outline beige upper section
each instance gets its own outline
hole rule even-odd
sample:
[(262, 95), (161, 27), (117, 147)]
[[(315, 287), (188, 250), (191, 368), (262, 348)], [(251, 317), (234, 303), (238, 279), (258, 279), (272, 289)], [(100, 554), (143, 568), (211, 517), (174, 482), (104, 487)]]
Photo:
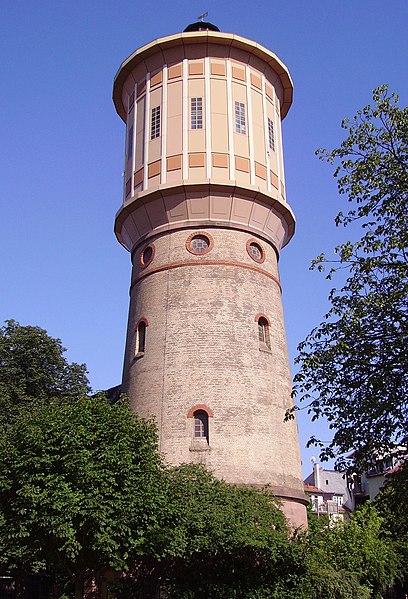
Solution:
[[(124, 204), (118, 213), (115, 228), (119, 241), (131, 251), (141, 236), (152, 234), (157, 227), (148, 219), (158, 206), (154, 199), (161, 196), (165, 217), (159, 217), (160, 226), (190, 226), (198, 220), (218, 221), (235, 227), (239, 224), (254, 229), (250, 221), (262, 214), (262, 223), (255, 224), (255, 229), (265, 234), (278, 250), (290, 240), (294, 229), (294, 217), (286, 201), (281, 126), (281, 121), (291, 105), (293, 88), (287, 69), (273, 53), (256, 43), (236, 35), (209, 31), (178, 34), (159, 39), (139, 49), (122, 64), (115, 78), (113, 97), (117, 111), (128, 127), (126, 134)], [(194, 201), (201, 186), (216, 188), (220, 205), (213, 205), (196, 218), (193, 213), (200, 202)], [(280, 229), (282, 234), (270, 236), (270, 229)], [(276, 215), (276, 222), (271, 223), (269, 213)], [(182, 196), (190, 198), (184, 208)], [(244, 197), (249, 201), (244, 208)], [(264, 208), (260, 212), (259, 201)], [(234, 200), (239, 195), (241, 202)]]
[(127, 110), (124, 104), (122, 95), (127, 77), (134, 74), (137, 67), (143, 63), (145, 72), (160, 68), (170, 60), (174, 52), (177, 57), (181, 53), (186, 59), (190, 53), (189, 47), (194, 44), (202, 44), (213, 43), (225, 47), (221, 53), (225, 57), (234, 58), (240, 55), (240, 51), (249, 54), (244, 62), (259, 65), (258, 58), (265, 66), (269, 66), (280, 80), (282, 91), (282, 104), (281, 108), (282, 118), (285, 117), (291, 105), (293, 96), (293, 84), (287, 68), (281, 60), (272, 52), (263, 46), (253, 41), (234, 34), (209, 31), (201, 31), (197, 32), (179, 33), (154, 40), (137, 50), (122, 63), (115, 77), (113, 93), (113, 100), (118, 113), (126, 123)]

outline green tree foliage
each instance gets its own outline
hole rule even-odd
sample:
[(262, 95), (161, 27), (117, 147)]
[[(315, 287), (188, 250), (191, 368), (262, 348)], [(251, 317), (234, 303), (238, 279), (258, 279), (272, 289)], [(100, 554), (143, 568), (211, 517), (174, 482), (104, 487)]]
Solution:
[[(337, 214), (336, 223), (360, 232), (361, 236), (357, 241), (344, 243), (334, 249), (336, 256), (327, 275), (330, 280), (335, 275), (342, 283), (331, 291), (329, 298), (331, 306), (322, 323), (300, 344), (297, 362), (301, 367), (295, 378), (294, 391), (300, 401), (305, 401), (314, 420), (325, 416), (335, 435), (328, 446), (313, 436), (308, 443), (321, 446), (321, 460), (342, 456), (352, 450), (354, 462), (364, 467), (377, 455), (383, 455), (405, 445), (408, 431), (408, 387), (407, 316), (408, 294), (407, 265), (408, 231), (408, 108), (398, 108), (398, 97), (383, 86), (373, 91), (374, 106), (365, 106), (351, 121), (345, 119), (341, 125), (349, 136), (333, 151), (319, 150), (321, 157), (336, 165), (335, 175), (340, 193), (346, 195), (351, 205), (349, 212)], [(324, 270), (329, 261), (321, 254), (312, 265)]]
[[(312, 527), (309, 539), (310, 551), (308, 555), (309, 563), (309, 577), (311, 586), (313, 586), (313, 575), (323, 579), (328, 574), (328, 579), (333, 586), (337, 579), (337, 574), (341, 573), (343, 578), (347, 580), (350, 573), (349, 582), (357, 582), (363, 590), (355, 596), (362, 597), (369, 591), (368, 597), (380, 598), (382, 593), (394, 580), (398, 570), (399, 559), (392, 541), (384, 526), (384, 521), (373, 505), (366, 503), (352, 514), (349, 522), (341, 523), (332, 526)], [(318, 594), (316, 599), (321, 598)]]
[(327, 519), (312, 519), (309, 532), (289, 533), (276, 500), (269, 492), (233, 486), (216, 479), (203, 468), (189, 465), (168, 471), (167, 486), (169, 512), (155, 536), (155, 553), (135, 561), (133, 569), (112, 591), (112, 599), (152, 599), (158, 596), (160, 588), (168, 599), (308, 599), (379, 599), (381, 594), (394, 579), (399, 567), (399, 557), (383, 526), (383, 520), (372, 506), (366, 505), (352, 516), (350, 522), (328, 526)]
[(13, 320), (8, 320), (0, 330), (0, 424), (10, 421), (21, 407), (35, 400), (66, 397), (77, 397), (90, 391), (89, 385), (86, 375), (86, 367), (75, 363), (69, 364), (63, 355), (66, 350), (62, 346), (61, 341), (48, 336), (45, 330), (32, 326), (22, 326)]
[(113, 596), (119, 598), (141, 598), (156, 597), (157, 589), (160, 585), (165, 588), (167, 599), (259, 598), (288, 596), (304, 571), (302, 546), (290, 541), (290, 534), (276, 499), (269, 492), (231, 485), (217, 479), (202, 467), (193, 465), (186, 465), (167, 471), (166, 482), (169, 511), (166, 521), (156, 535), (155, 559), (144, 559), (136, 562), (131, 576), (118, 587)]
[(146, 552), (149, 542), (149, 536), (158, 525), (157, 513), (161, 513), (161, 464), (156, 445), (156, 430), (153, 424), (137, 419), (123, 400), (112, 406), (99, 397), (53, 400), (32, 406), (8, 425), (0, 439), (0, 561), (8, 571), (17, 575), (26, 572), (63, 568), (76, 584), (76, 597), (82, 597), (82, 587), (85, 571), (89, 569), (95, 572), (107, 566), (120, 570), (125, 569), (130, 558)]
[(376, 508), (385, 522), (386, 528), (391, 532), (399, 558), (399, 562), (398, 577), (400, 586), (404, 588), (404, 593), (408, 593), (408, 461), (405, 461), (395, 472), (387, 476), (385, 485), (381, 490), (375, 501)]

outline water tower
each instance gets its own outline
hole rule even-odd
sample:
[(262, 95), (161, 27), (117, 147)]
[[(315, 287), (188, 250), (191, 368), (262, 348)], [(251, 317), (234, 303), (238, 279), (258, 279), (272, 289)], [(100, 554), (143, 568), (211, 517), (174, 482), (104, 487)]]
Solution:
[(284, 422), (285, 411), (292, 406), (290, 373), (281, 298), (282, 291), (278, 269), (280, 250), (294, 235), (294, 215), (286, 200), (281, 124), (291, 105), (293, 86), (287, 69), (275, 54), (255, 42), (233, 34), (220, 32), (213, 24), (197, 22), (183, 32), (155, 40), (135, 51), (121, 66), (115, 78), (113, 97), (117, 112), (126, 125), (124, 201), (116, 216), (115, 229), (118, 240), (131, 253), (132, 265), (128, 327), (123, 376), (123, 390), (128, 393), (133, 408), (143, 417), (154, 417), (158, 425), (160, 450), (170, 463), (202, 462), (218, 477), (232, 483), (260, 487), (267, 485), (282, 501), (284, 511), (293, 525), (307, 524), (296, 421)]

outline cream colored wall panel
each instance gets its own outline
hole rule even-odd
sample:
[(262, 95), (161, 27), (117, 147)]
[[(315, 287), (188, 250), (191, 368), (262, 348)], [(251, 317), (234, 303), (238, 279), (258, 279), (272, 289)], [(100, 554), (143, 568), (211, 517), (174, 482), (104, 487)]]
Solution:
[(182, 115), (178, 115), (168, 119), (167, 124), (167, 156), (181, 154), (182, 150)]
[(163, 88), (159, 87), (154, 89), (150, 92), (150, 107), (151, 109), (157, 106), (161, 106), (162, 102), (162, 89)]
[(227, 114), (216, 114), (212, 113), (212, 152), (228, 153), (229, 149), (228, 144), (228, 121)]
[[(248, 134), (244, 135), (245, 134), (235, 133), (234, 131), (234, 152), (236, 156), (249, 157), (249, 143)], [(235, 122), (234, 125), (235, 128)]]
[(135, 160), (135, 169), (136, 171), (140, 169), (143, 165), (144, 159), (144, 140), (143, 129), (141, 132), (137, 133), (136, 137), (135, 152), (136, 153)]
[[(153, 162), (159, 160), (161, 156), (161, 136), (159, 137), (154, 139), (149, 142), (148, 158), (149, 162)], [(149, 133), (149, 139), (150, 137), (150, 131)], [(163, 122), (162, 125), (160, 126), (163, 126)]]
[(212, 108), (212, 113), (219, 114), (227, 114), (227, 84), (226, 80), (211, 79), (210, 83)]
[(194, 168), (189, 168), (188, 177), (192, 182), (199, 182), (205, 180), (206, 180), (206, 168), (204, 167), (196, 167)]
[(212, 170), (212, 180), (216, 180), (218, 182), (223, 182), (227, 183), (229, 180), (229, 168), (225, 168), (215, 167), (213, 165)]
[(277, 172), (278, 170), (278, 166), (277, 155), (276, 151), (274, 152), (270, 150), (270, 165), (271, 169), (273, 172)]
[(188, 86), (188, 90), (189, 98), (194, 97), (203, 97), (204, 99), (204, 78), (200, 78), (198, 79), (189, 79)]
[(241, 185), (246, 186), (250, 185), (250, 174), (237, 170), (235, 172), (235, 179), (237, 183)]
[(145, 96), (137, 101), (136, 124), (136, 132), (135, 155), (135, 170), (139, 170), (143, 166), (144, 160), (144, 128), (145, 106)]
[(261, 191), (265, 192), (266, 193), (268, 192), (267, 187), (267, 181), (264, 179), (257, 176), (255, 176), (255, 185), (261, 189)]
[(181, 169), (180, 169), (168, 172), (167, 173), (167, 184), (173, 184), (180, 183), (182, 180), (182, 173)]
[(205, 129), (199, 130), (189, 130), (188, 141), (188, 149), (189, 153), (194, 152), (204, 152), (206, 147), (205, 138)]
[(246, 87), (244, 83), (237, 83), (234, 79), (232, 82), (232, 90), (233, 102), (238, 101), (244, 103), (247, 107), (247, 102)]
[(145, 103), (145, 96), (137, 100), (137, 105), (136, 126), (136, 132), (138, 133), (144, 130), (144, 125)]
[(160, 184), (161, 180), (160, 175), (156, 175), (154, 176), (149, 178), (148, 181), (148, 189), (151, 191), (158, 187)]
[(254, 125), (253, 129), (254, 149), (254, 160), (262, 164), (266, 164), (265, 138), (263, 125)]
[(177, 81), (175, 82), (170, 82), (167, 87), (167, 105), (167, 113), (169, 117), (177, 116), (182, 114), (182, 81)]
[(252, 109), (252, 121), (254, 125), (261, 126), (263, 129), (263, 124), (264, 120), (263, 116), (263, 112), (262, 93), (252, 90), (251, 89)]

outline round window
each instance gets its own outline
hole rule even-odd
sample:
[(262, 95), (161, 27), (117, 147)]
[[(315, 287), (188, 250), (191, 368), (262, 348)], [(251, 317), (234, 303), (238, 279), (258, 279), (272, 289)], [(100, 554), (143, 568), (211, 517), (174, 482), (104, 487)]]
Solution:
[(140, 259), (140, 264), (142, 268), (144, 268), (148, 266), (152, 261), (154, 257), (155, 251), (154, 245), (153, 244), (149, 244), (149, 245), (145, 247), (141, 254)]
[(202, 255), (208, 253), (212, 248), (214, 244), (212, 238), (209, 234), (200, 232), (189, 236), (186, 242), (186, 247), (189, 252), (196, 255)]
[(191, 246), (197, 254), (201, 254), (207, 252), (210, 244), (209, 240), (206, 236), (202, 235), (196, 235), (191, 241)]
[(247, 251), (250, 257), (255, 261), (259, 263), (260, 263), (264, 262), (265, 258), (265, 254), (263, 249), (260, 244), (255, 241), (251, 240), (250, 239), (247, 243)]

